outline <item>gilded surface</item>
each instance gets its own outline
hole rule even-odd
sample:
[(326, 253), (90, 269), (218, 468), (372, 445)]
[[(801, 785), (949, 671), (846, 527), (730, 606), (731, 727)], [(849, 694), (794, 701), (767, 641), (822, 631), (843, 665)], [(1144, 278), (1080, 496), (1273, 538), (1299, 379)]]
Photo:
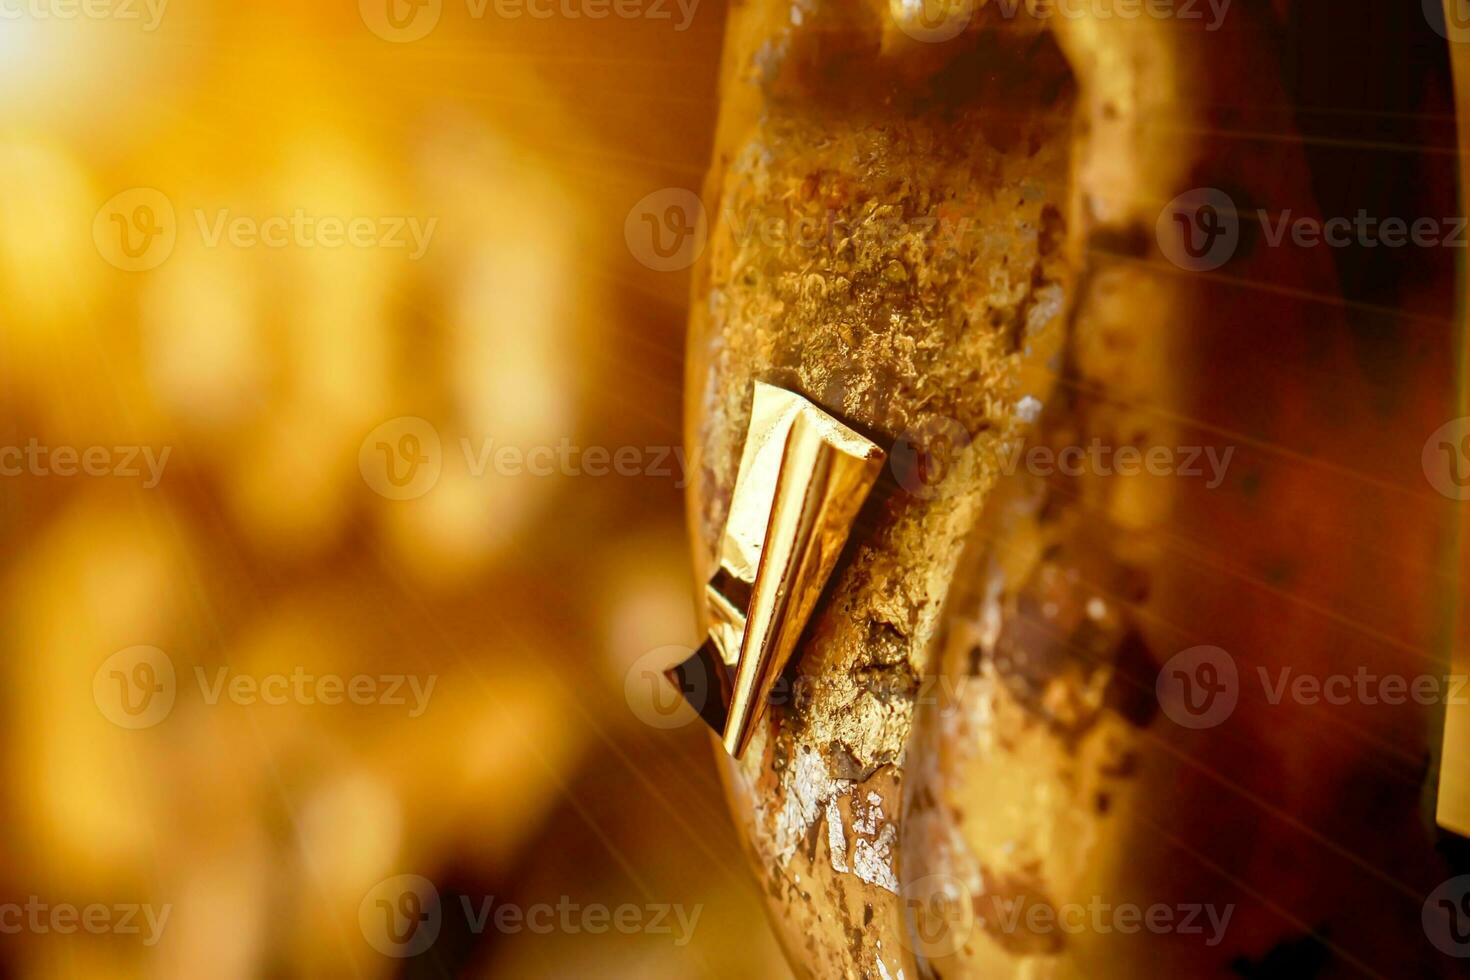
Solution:
[[(1242, 242), (1233, 263), (1214, 273), (1166, 258), (1160, 212), (1190, 188), (1226, 188), (1236, 204), (1315, 206), (1308, 160), (1278, 109), (1289, 101), (1263, 30), (1282, 10), (1241, 2), (1219, 34), (1199, 22), (1105, 16), (1106, 2), (1042, 26), (1015, 5), (951, 4), (752, 4), (733, 12), (727, 43), (721, 126), (710, 187), (711, 245), (694, 286), (687, 398), (696, 569), (706, 571), (724, 516), (752, 381), (787, 385), (892, 447), (892, 479), (876, 493), (803, 643), (795, 698), (771, 711), (746, 760), (727, 771), (728, 791), (770, 900), (773, 923), (796, 970), (813, 976), (1082, 977), (1241, 972), (1308, 948), (1348, 972), (1362, 967), (1338, 936), (1389, 962), (1437, 974), (1413, 923), (1340, 901), (1375, 871), (1383, 901), (1398, 900), (1396, 875), (1436, 881), (1447, 874), (1416, 796), (1372, 758), (1325, 741), (1315, 715), (1245, 711), (1209, 733), (1158, 722), (1154, 683), (1165, 660), (1186, 647), (1215, 642), (1265, 668), (1330, 673), (1362, 636), (1342, 634), (1331, 610), (1371, 607), (1387, 634), (1424, 637), (1427, 603), (1408, 579), (1385, 582), (1355, 547), (1397, 548), (1394, 526), (1362, 501), (1362, 486), (1305, 456), (1395, 439), (1352, 358), (1331, 255)], [(1024, 440), (1033, 445), (1185, 446), (1250, 456), (1217, 485), (1088, 473), (1058, 488), (995, 465)], [(1179, 933), (1130, 942), (1115, 931), (1008, 928), (987, 911), (1166, 901), (1230, 911), (1229, 943)], [(921, 907), (941, 881), (964, 928), (932, 930)], [(1360, 732), (1383, 722), (1362, 704), (1339, 715)], [(1370, 785), (1389, 805), (1370, 814), (1353, 804)], [(1331, 528), (1370, 526), (1350, 549)], [(1247, 134), (1277, 126), (1269, 155)], [(914, 446), (936, 455), (917, 468), (901, 465)]]
[[(701, 573), (706, 572), (726, 514), (754, 380), (788, 385), (876, 438), (927, 448), (958, 425), (974, 443), (945, 481), (895, 468), (859, 518), (860, 532), (799, 650), (801, 679), (793, 705), (775, 709), (728, 781), (738, 810), (752, 814), (749, 837), (787, 949), (816, 975), (914, 975), (901, 918), (898, 852), (901, 777), (915, 699), (950, 580), (1026, 391), (1020, 367), (1033, 340), (1059, 328), (1070, 272), (1063, 250), (1071, 92), (1058, 52), (1044, 40), (978, 46), (946, 67), (884, 52), (881, 21), (820, 7), (805, 24), (771, 31), (768, 10), (736, 11), (728, 44), (726, 103), (714, 183), (711, 245), (696, 293), (690, 373), (693, 518)], [(910, 84), (915, 68), (959, 73), (973, 90), (955, 102), (938, 86)]]

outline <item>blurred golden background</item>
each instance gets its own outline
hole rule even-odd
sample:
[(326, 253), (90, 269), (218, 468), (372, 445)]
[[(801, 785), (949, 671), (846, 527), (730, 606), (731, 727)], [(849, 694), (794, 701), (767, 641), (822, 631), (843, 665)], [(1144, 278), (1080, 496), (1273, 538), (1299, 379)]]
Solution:
[[(0, 907), (0, 976), (171, 977), (604, 976), (741, 976), (785, 973), (730, 826), (704, 732), (641, 702), (640, 657), (695, 638), (677, 449), (687, 272), (650, 268), (624, 242), (630, 207), (663, 187), (698, 189), (710, 149), (723, 10), (714, 0), (544, 6), (450, 0), (223, 3), (211, 0), (7, 0), (0, 10), (0, 317), (0, 531), (4, 540), (6, 839)], [(392, 927), (397, 915), (432, 924), (436, 939), (420, 950)]]

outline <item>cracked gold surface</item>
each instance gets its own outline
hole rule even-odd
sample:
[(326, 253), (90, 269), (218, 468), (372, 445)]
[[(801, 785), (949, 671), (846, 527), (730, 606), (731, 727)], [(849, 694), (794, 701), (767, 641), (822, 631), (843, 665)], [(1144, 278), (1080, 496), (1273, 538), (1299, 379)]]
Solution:
[[(805, 25), (770, 30), (770, 8), (750, 7), (733, 13), (717, 171), (708, 196), (713, 216), (710, 249), (697, 281), (689, 380), (696, 561), (706, 573), (727, 507), (755, 379), (792, 387), (886, 445), (908, 434), (921, 445), (935, 420), (952, 420), (975, 438), (968, 465), (939, 490), (889, 478), (859, 518), (859, 531), (797, 653), (802, 680), (793, 705), (772, 710), (743, 764), (732, 764), (727, 781), (738, 812), (749, 813), (748, 840), (774, 906), (776, 927), (794, 963), (819, 976), (914, 975), (902, 922), (897, 860), (904, 751), (945, 593), (994, 473), (999, 446), (1015, 429), (1026, 338), (1057, 330), (1071, 270), (1062, 248), (1072, 94), (1058, 52), (1044, 41), (979, 48), (953, 67), (974, 90), (954, 101), (941, 86), (913, 88), (914, 59), (885, 54), (881, 20), (831, 5), (812, 9)], [(846, 67), (824, 75), (834, 59)]]
[[(1388, 798), (1395, 788), (1352, 752), (1311, 752), (1299, 737), (1247, 716), (1213, 740), (1155, 724), (1152, 679), (1171, 652), (1212, 639), (1267, 662), (1326, 673), (1341, 656), (1328, 629), (1259, 581), (1301, 561), (1295, 525), (1311, 514), (1353, 515), (1391, 550), (1395, 532), (1347, 486), (1298, 469), (1278, 475), (1277, 512), (1264, 518), (1246, 482), (1209, 497), (1175, 480), (1084, 476), (1061, 495), (1023, 474), (1000, 476), (996, 461), (1019, 444), (1175, 445), (1221, 438), (1208, 413), (1286, 446), (1319, 439), (1303, 400), (1332, 405), (1339, 427), (1394, 438), (1365, 410), (1367, 385), (1341, 357), (1342, 311), (1254, 288), (1253, 277), (1328, 300), (1338, 295), (1330, 258), (1320, 251), (1265, 256), (1247, 246), (1221, 276), (1193, 274), (1164, 262), (1154, 231), (1162, 207), (1190, 187), (1228, 187), (1240, 202), (1312, 202), (1307, 161), (1288, 135), (1267, 155), (1234, 133), (1287, 101), (1262, 30), (1282, 5), (1240, 2), (1219, 35), (1181, 20), (1104, 18), (1108, 4), (1044, 23), (972, 0), (899, 3), (744, 3), (731, 13), (715, 164), (706, 193), (712, 239), (694, 283), (685, 412), (692, 473), (689, 514), (697, 574), (705, 576), (724, 517), (754, 379), (791, 387), (894, 449), (941, 446), (958, 429), (974, 440), (937, 486), (898, 466), (869, 503), (798, 652), (795, 697), (771, 710), (744, 763), (724, 762), (730, 802), (768, 896), (772, 922), (797, 974), (820, 977), (1085, 977), (1215, 973), (1252, 968), (1335, 912), (1340, 935), (1368, 935), (1398, 963), (1434, 974), (1414, 926), (1392, 928), (1369, 907), (1333, 908), (1333, 897), (1356, 883), (1351, 864), (1284, 874), (1313, 845), (1298, 830), (1328, 824), (1361, 853), (1423, 875), (1442, 874), (1411, 798), (1392, 795), (1392, 835), (1353, 802), (1369, 785)], [(1178, 933), (1135, 943), (1113, 933), (1003, 928), (982, 916), (995, 903), (1054, 911), (1094, 900), (1216, 902), (1237, 910), (1228, 945), (1205, 947)], [(1362, 606), (1385, 586), (1315, 537), (1313, 595)], [(952, 943), (928, 943), (914, 904), (937, 880), (955, 885), (969, 917)], [(1405, 583), (1392, 619), (1405, 632), (1424, 629), (1426, 603)], [(1220, 777), (1252, 778), (1243, 760), (1263, 772), (1272, 803)], [(963, 26), (943, 44), (914, 37), (953, 18)], [(1246, 575), (1222, 576), (1216, 556), (1254, 563)], [(1230, 540), (1242, 527), (1266, 534), (1262, 542)], [(1279, 399), (1263, 411), (1256, 387)]]

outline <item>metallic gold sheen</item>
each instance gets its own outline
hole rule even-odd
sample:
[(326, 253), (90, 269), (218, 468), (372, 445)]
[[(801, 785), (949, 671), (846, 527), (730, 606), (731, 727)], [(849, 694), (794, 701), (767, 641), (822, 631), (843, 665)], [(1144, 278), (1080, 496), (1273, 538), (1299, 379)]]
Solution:
[[(1436, 818), (1439, 826), (1462, 836), (1470, 837), (1470, 706), (1452, 700), (1446, 707), (1445, 732), (1440, 764), (1440, 775)], [(1458, 655), (1454, 671), (1462, 676), (1470, 670), (1470, 655)]]
[(762, 382), (755, 382), (751, 416), (716, 571), (706, 588), (710, 640), (721, 661), (735, 672), (721, 732), (723, 746), (738, 759), (744, 755), (773, 687), (787, 663), (842, 550), (856, 516), (881, 470), (886, 455), (878, 445), (833, 418), (802, 396)]

